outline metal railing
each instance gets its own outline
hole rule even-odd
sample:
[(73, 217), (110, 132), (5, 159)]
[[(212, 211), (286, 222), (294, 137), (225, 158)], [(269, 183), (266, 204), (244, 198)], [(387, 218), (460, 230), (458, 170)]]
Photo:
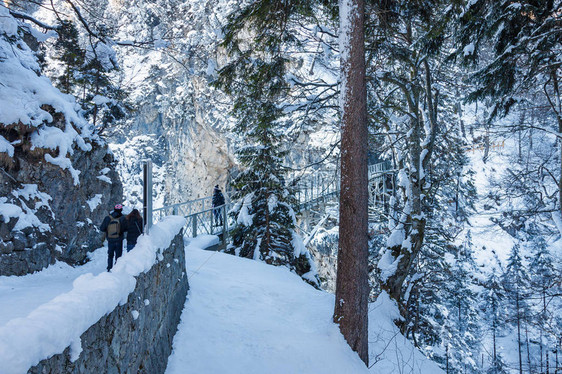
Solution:
[(308, 178), (301, 179), (295, 188), (295, 196), (300, 210), (306, 210), (322, 202), (324, 202), (338, 195), (340, 186), (339, 179), (334, 170), (333, 175), (325, 174), (327, 173), (313, 175)]
[[(193, 237), (203, 234), (218, 235), (222, 237), (225, 244), (230, 233), (237, 223), (228, 215), (234, 204), (225, 192), (226, 204), (218, 207), (212, 207), (212, 197), (205, 197), (185, 202), (173, 204), (159, 208), (153, 210), (153, 218), (156, 222), (169, 215), (176, 215), (183, 216), (187, 221), (184, 230), (185, 235)], [(338, 170), (319, 170), (313, 174), (304, 175), (292, 182), (298, 206), (301, 211), (311, 209), (319, 204), (324, 203), (339, 195), (340, 183)], [(390, 163), (385, 161), (380, 163), (369, 165), (369, 175), (370, 185), (374, 186), (369, 193), (371, 205), (380, 200), (387, 203), (389, 191), (386, 186), (387, 174), (395, 172), (390, 169)], [(381, 195), (378, 199), (377, 194)]]
[(389, 172), (390, 170), (391, 172), (391, 166), (392, 168), (390, 161), (383, 161), (378, 163), (374, 164), (368, 166), (368, 171), (369, 179), (371, 179), (376, 176), (380, 174), (384, 174)]
[(228, 212), (233, 205), (226, 195), (227, 203), (223, 205), (215, 207), (212, 206), (212, 197), (205, 197), (185, 202), (162, 207), (153, 210), (153, 216), (156, 223), (160, 220), (169, 215), (178, 215), (186, 218), (186, 224), (184, 228), (184, 235), (191, 237), (195, 237), (202, 234), (215, 235), (219, 235), (225, 243), (229, 233), (234, 226), (234, 221), (228, 216)]

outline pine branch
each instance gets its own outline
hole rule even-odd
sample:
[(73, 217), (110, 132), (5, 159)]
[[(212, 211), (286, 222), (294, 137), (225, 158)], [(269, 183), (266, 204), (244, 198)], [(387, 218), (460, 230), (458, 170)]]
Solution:
[(48, 30), (52, 30), (56, 31), (60, 29), (60, 27), (58, 26), (49, 25), (45, 23), (40, 21), (33, 17), (27, 14), (13, 10), (9, 10), (10, 14), (11, 15), (15, 18), (26, 20), (31, 22), (37, 25), (38, 26)]

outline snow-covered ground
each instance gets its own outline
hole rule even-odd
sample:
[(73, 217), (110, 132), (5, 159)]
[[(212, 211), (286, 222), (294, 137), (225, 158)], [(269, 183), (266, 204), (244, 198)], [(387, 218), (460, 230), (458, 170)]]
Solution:
[(203, 236), (192, 240), (186, 248), (186, 258), (190, 288), (178, 332), (174, 339), (174, 350), (168, 362), (167, 374), (204, 373), (380, 373), (441, 373), (440, 369), (426, 358), (399, 334), (390, 319), (398, 313), (388, 298), (383, 295), (378, 302), (370, 305), (370, 354), (372, 367), (369, 371), (355, 353), (351, 351), (332, 319), (334, 295), (311, 287), (285, 268), (275, 267), (251, 260), (201, 249), (208, 246), (215, 237)]
[(5, 326), (10, 320), (27, 315), (41, 305), (46, 303), (59, 295), (71, 291), (74, 280), (83, 274), (92, 273), (96, 275), (107, 270), (107, 245), (93, 252), (89, 255), (90, 261), (83, 266), (73, 267), (63, 262), (57, 262), (42, 271), (24, 276), (0, 276), (0, 327)]
[(71, 358), (76, 359), (82, 350), (80, 336), (103, 316), (113, 310), (120, 304), (126, 303), (129, 294), (135, 289), (137, 275), (147, 271), (159, 260), (158, 250), (168, 247), (175, 236), (185, 224), (185, 219), (181, 217), (168, 217), (151, 228), (150, 235), (141, 235), (134, 250), (123, 255), (110, 272), (105, 271), (107, 258), (105, 248), (100, 249), (93, 253), (92, 261), (83, 266), (74, 268), (64, 264), (58, 263), (40, 272), (22, 277), (0, 277), (0, 374), (11, 374), (24, 373), (32, 366), (44, 359), (63, 352), (66, 347), (71, 346)]
[[(169, 360), (167, 373), (362, 373), (373, 372), (387, 374), (403, 372), (419, 374), (441, 373), (440, 369), (421, 354), (409, 341), (402, 337), (391, 321), (399, 312), (384, 293), (369, 309), (369, 334), (371, 366), (370, 371), (349, 347), (332, 319), (334, 295), (313, 288), (285, 268), (272, 266), (256, 261), (201, 249), (218, 242), (217, 236), (201, 236), (189, 241), (186, 252), (190, 289), (179, 329), (174, 341), (174, 350)], [(112, 273), (105, 272), (107, 255), (105, 246), (92, 253), (90, 262), (83, 266), (74, 268), (60, 262), (40, 272), (22, 277), (0, 277), (0, 373), (19, 373), (40, 360), (63, 350), (70, 345), (76, 358), (81, 351), (79, 337), (89, 326), (125, 299), (134, 286), (134, 275), (155, 263), (154, 249), (170, 243), (165, 243), (183, 225), (183, 220), (176, 217), (165, 221), (167, 228), (155, 226), (150, 237), (141, 237), (135, 251), (125, 254)]]

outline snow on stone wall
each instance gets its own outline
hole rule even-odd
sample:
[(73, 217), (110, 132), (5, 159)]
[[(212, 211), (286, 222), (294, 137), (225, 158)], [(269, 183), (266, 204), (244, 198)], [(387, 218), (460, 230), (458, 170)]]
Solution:
[(141, 236), (134, 250), (123, 255), (110, 273), (104, 272), (98, 275), (84, 274), (74, 281), (72, 290), (57, 297), (33, 311), (28, 316), (12, 320), (0, 329), (0, 354), (1, 370), (3, 374), (22, 373), (30, 368), (29, 373), (61, 373), (128, 372), (164, 373), (173, 339), (188, 289), (183, 243), (181, 232), (185, 219), (178, 217), (170, 217), (152, 228), (150, 235)]

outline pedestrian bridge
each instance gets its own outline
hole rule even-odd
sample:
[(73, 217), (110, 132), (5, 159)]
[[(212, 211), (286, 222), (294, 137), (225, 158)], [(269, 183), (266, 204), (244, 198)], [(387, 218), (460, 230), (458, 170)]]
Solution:
[[(219, 235), (225, 243), (228, 239), (228, 235), (237, 224), (233, 218), (227, 214), (235, 204), (241, 204), (241, 201), (232, 201), (226, 192), (224, 192), (226, 204), (216, 207), (212, 207), (212, 196), (205, 197), (197, 199), (156, 208), (151, 211), (145, 207), (145, 216), (152, 217), (153, 222), (159, 222), (164, 216), (175, 215), (183, 216), (187, 221), (184, 231), (185, 236), (195, 237), (202, 234)], [(304, 212), (314, 209), (321, 205), (334, 200), (339, 196), (340, 182), (339, 170), (321, 170), (310, 173), (294, 173), (289, 176), (289, 183), (295, 194), (299, 212)], [(390, 161), (376, 163), (368, 166), (369, 184), (369, 220), (378, 219), (384, 211), (388, 211), (390, 198), (394, 194), (395, 176), (395, 170), (391, 168)], [(222, 216), (223, 225), (219, 225), (218, 215)], [(150, 172), (145, 169), (145, 181)]]

